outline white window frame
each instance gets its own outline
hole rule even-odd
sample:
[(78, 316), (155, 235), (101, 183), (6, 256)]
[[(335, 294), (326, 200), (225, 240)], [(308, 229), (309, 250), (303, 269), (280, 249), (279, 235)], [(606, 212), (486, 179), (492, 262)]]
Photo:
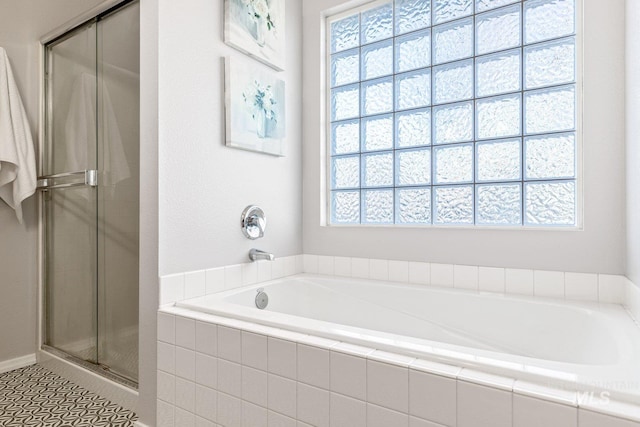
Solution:
[[(575, 0), (575, 36), (576, 50), (575, 89), (576, 97), (575, 154), (576, 158), (575, 181), (576, 194), (575, 209), (575, 226), (544, 225), (534, 226), (525, 224), (517, 225), (435, 224), (412, 224), (390, 223), (379, 224), (371, 223), (331, 223), (331, 216), (331, 70), (331, 24), (343, 18), (389, 3), (393, 4), (395, 0), (377, 0), (366, 2), (359, 0), (352, 0), (341, 5), (338, 12), (328, 11), (323, 17), (323, 31), (321, 55), (322, 72), (321, 96), (324, 106), (321, 121), (324, 125), (321, 140), (321, 193), (321, 227), (358, 228), (366, 227), (381, 228), (457, 229), (480, 230), (502, 230), (555, 231), (572, 232), (584, 230), (583, 145), (583, 89), (584, 50), (583, 35), (584, 24), (583, 15), (584, 0)], [(520, 0), (512, 4), (525, 3), (530, 0)], [(474, 184), (474, 219), (475, 215), (475, 182)], [(521, 149), (524, 150), (524, 135), (522, 143)], [(475, 171), (475, 149), (474, 151), (474, 175)], [(522, 198), (526, 197), (522, 188)], [(360, 205), (360, 213), (362, 216), (362, 205)], [(527, 215), (523, 209), (522, 216)], [(471, 59), (476, 57), (475, 52)]]

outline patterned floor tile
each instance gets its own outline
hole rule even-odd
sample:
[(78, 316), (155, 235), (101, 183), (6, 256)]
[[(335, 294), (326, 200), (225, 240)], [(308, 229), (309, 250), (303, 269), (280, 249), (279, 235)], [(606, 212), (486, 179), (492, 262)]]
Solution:
[(5, 427), (33, 426), (44, 427), (60, 427), (83, 426), (106, 427), (132, 427), (134, 422), (137, 418), (136, 414), (117, 405), (63, 378), (58, 376), (38, 365), (32, 365), (24, 368), (0, 374), (0, 426)]

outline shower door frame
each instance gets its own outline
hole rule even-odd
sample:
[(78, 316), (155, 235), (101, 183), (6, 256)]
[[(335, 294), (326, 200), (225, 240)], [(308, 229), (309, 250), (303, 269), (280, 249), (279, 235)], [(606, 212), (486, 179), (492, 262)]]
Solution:
[[(37, 311), (36, 358), (38, 363), (83, 387), (133, 411), (137, 411), (138, 398), (137, 383), (128, 379), (104, 370), (100, 365), (88, 362), (45, 344), (47, 326), (46, 303), (46, 232), (44, 191), (37, 191), (38, 224), (37, 278), (38, 288), (37, 296), (38, 306)], [(71, 36), (73, 32), (93, 22), (97, 23), (99, 17), (106, 16), (130, 4), (141, 0), (106, 0), (41, 37), (39, 43), (39, 100), (38, 123), (38, 176), (42, 175), (46, 159), (47, 129), (47, 111), (49, 107), (47, 91), (47, 45), (58, 39), (64, 39), (67, 35)]]

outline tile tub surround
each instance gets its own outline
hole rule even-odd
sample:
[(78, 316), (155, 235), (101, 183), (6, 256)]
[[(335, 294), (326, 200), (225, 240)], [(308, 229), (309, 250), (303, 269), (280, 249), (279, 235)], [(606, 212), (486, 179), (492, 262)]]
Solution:
[(636, 319), (640, 319), (640, 289), (634, 286), (624, 275), (599, 274), (504, 268), (374, 259), (324, 256), (306, 254), (277, 258), (273, 262), (261, 261), (170, 275), (161, 277), (160, 305), (162, 305), (301, 273), (307, 273), (443, 287), (452, 287), (471, 291), (575, 300), (596, 301), (607, 303), (625, 304)]
[(259, 261), (195, 271), (168, 275), (160, 277), (160, 305), (170, 304), (175, 302), (262, 282), (302, 273), (303, 269), (303, 255), (298, 255), (277, 258), (273, 261)]
[(510, 426), (640, 427), (640, 407), (611, 401), (605, 405), (606, 396), (583, 394), (541, 386), (525, 382), (371, 349), (173, 307), (164, 307), (158, 313), (158, 426), (289, 426), (412, 427), (455, 426), (491, 427)]

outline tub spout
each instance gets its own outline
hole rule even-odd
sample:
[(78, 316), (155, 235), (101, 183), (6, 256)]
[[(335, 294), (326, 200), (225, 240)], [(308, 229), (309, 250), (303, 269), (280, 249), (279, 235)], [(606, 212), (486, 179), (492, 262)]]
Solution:
[(272, 254), (258, 249), (252, 248), (249, 253), (249, 257), (252, 261), (256, 261), (262, 259), (270, 261), (273, 261), (276, 257)]

